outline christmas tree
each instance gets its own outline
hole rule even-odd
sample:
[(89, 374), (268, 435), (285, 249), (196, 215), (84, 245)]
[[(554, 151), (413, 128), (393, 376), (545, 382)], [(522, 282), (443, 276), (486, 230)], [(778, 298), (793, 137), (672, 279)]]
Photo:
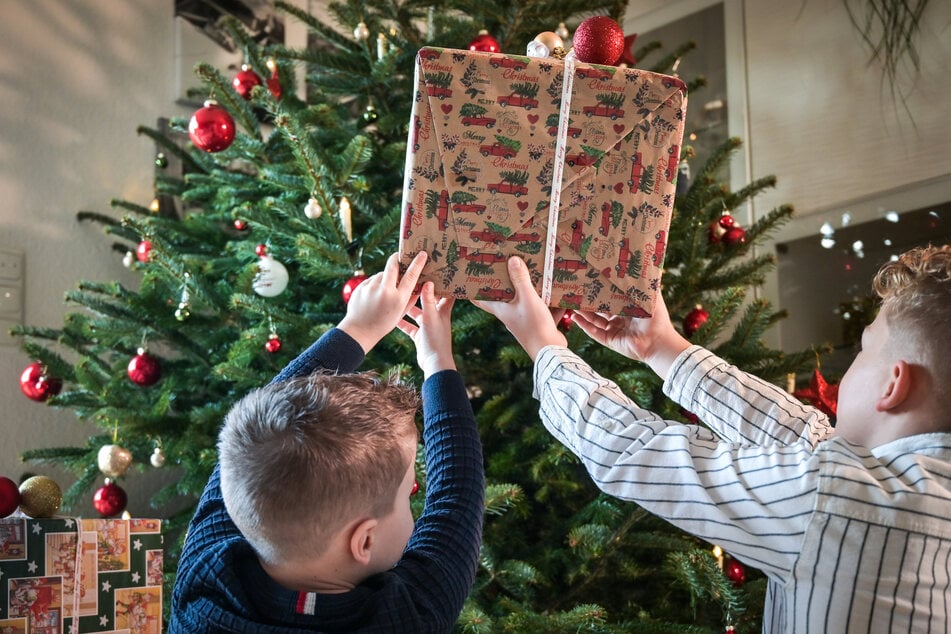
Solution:
[[(84, 281), (66, 297), (74, 307), (60, 329), (18, 328), (25, 349), (55, 388), (33, 396), (96, 423), (103, 431), (82, 447), (30, 449), (25, 459), (57, 461), (79, 475), (66, 494), (66, 505), (101, 485), (104, 474), (121, 482), (128, 453), (135, 463), (178, 468), (182, 477), (156, 495), (156, 505), (180, 496), (197, 499), (216, 461), (215, 443), (223, 415), (242, 394), (265, 383), (301, 350), (342, 318), (348, 294), (365, 274), (378, 271), (397, 246), (416, 53), (422, 45), (522, 53), (537, 34), (565, 29), (551, 18), (560, 15), (571, 28), (596, 12), (621, 19), (625, 1), (510, 1), (506, 0), (390, 2), (353, 0), (330, 5), (338, 24), (325, 24), (289, 4), (275, 4), (283, 19), (303, 21), (312, 32), (314, 45), (304, 50), (255, 43), (236, 20), (226, 24), (237, 46), (245, 51), (246, 65), (229, 77), (206, 63), (195, 67), (205, 103), (190, 120), (172, 120), (168, 131), (142, 127), (139, 132), (157, 145), (156, 198), (150, 205), (116, 199), (114, 215), (81, 211), (79, 219), (101, 223), (115, 241), (116, 252), (142, 277), (137, 290), (112, 282)], [(458, 628), (467, 632), (593, 632), (758, 630), (763, 580), (709, 545), (684, 535), (638, 508), (600, 494), (576, 459), (543, 430), (532, 398), (530, 361), (493, 318), (461, 301), (454, 310), (457, 357), (471, 392), (484, 442), (489, 485), (481, 571)], [(793, 212), (785, 205), (742, 228), (729, 213), (775, 182), (768, 176), (734, 192), (719, 179), (739, 141), (729, 138), (703, 163), (680, 175), (667, 247), (663, 290), (670, 312), (694, 341), (768, 380), (779, 381), (814, 364), (812, 351), (790, 356), (764, 346), (761, 336), (782, 314), (747, 292), (761, 282), (773, 259), (752, 251)], [(566, 324), (570, 345), (637, 400), (677, 420), (691, 417), (665, 399), (652, 372), (595, 344)], [(395, 332), (373, 350), (364, 367), (394, 367), (418, 384), (411, 342)], [(668, 52), (656, 41), (625, 52), (640, 68), (668, 73), (692, 47), (688, 42)], [(191, 515), (191, 506), (168, 520), (168, 534), (179, 537)], [(176, 539), (171, 539), (166, 573), (173, 577)], [(115, 503), (98, 509), (109, 516), (123, 510)], [(305, 69), (304, 86), (297, 85), (297, 69)], [(694, 78), (687, 88), (700, 89), (702, 78)], [(482, 116), (474, 103), (465, 116)]]

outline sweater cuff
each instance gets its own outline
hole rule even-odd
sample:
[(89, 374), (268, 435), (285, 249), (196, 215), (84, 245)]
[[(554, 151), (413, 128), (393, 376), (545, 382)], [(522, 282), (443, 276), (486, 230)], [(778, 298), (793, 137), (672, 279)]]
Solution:
[(708, 350), (698, 345), (692, 345), (681, 353), (674, 361), (663, 385), (663, 392), (672, 400), (689, 410), (694, 396), (697, 392), (702, 381), (712, 370), (723, 362), (722, 360)]
[(461, 411), (469, 416), (474, 417), (466, 388), (461, 375), (457, 370), (447, 370), (434, 373), (424, 381), (422, 388), (423, 410), (426, 421), (450, 415), (456, 415)]

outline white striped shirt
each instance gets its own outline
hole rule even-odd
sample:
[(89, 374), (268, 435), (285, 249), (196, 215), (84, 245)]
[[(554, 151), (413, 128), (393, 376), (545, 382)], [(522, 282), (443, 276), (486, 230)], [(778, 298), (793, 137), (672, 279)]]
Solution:
[(535, 363), (535, 395), (545, 427), (580, 458), (597, 485), (608, 494), (635, 503), (684, 530), (719, 546), (746, 564), (761, 569), (769, 579), (762, 631), (822, 634), (836, 632), (948, 632), (951, 595), (951, 433), (933, 433), (906, 437), (869, 450), (836, 437), (825, 415), (801, 403), (776, 386), (742, 372), (701, 347), (693, 346), (677, 358), (664, 385), (665, 393), (712, 428), (669, 422), (638, 406), (569, 349), (552, 346), (542, 350)]

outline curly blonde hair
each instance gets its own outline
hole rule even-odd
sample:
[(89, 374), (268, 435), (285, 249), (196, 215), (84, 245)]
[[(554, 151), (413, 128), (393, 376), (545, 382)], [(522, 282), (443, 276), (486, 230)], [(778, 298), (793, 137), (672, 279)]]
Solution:
[(933, 374), (933, 386), (939, 403), (951, 405), (951, 386), (946, 387), (951, 380), (951, 245), (942, 245), (913, 248), (882, 266), (873, 280), (873, 289), (882, 300), (881, 309), (891, 329), (908, 335), (919, 347)]
[(272, 384), (252, 391), (232, 407), (218, 438), (222, 496), (228, 513), (262, 560), (275, 565), (322, 553), (329, 536), (359, 515), (381, 516), (391, 511), (397, 490), (409, 466), (405, 448), (408, 441), (417, 441), (416, 413), (420, 405), (417, 390), (400, 383), (395, 374), (385, 378), (371, 372), (351, 374), (317, 374)]

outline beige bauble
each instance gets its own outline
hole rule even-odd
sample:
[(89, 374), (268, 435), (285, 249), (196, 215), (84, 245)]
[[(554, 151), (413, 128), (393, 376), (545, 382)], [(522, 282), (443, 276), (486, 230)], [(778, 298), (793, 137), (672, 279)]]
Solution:
[(19, 508), (26, 515), (32, 518), (49, 518), (56, 514), (62, 503), (62, 492), (58, 484), (48, 476), (32, 476), (24, 481), (19, 488), (21, 498)]
[(118, 445), (111, 444), (100, 447), (97, 458), (97, 463), (100, 470), (105, 476), (114, 478), (119, 477), (125, 474), (132, 462), (133, 458), (132, 453), (128, 450)]

